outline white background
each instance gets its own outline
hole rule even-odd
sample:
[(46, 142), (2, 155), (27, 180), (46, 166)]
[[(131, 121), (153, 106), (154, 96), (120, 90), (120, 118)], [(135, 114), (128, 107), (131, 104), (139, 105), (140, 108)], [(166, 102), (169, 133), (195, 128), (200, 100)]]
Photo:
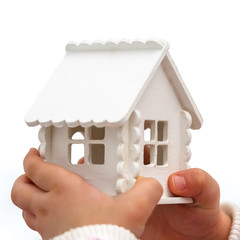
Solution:
[(30, 147), (38, 147), (37, 128), (28, 128), (24, 122), (24, 116), (39, 92), (65, 53), (64, 47), (69, 41), (94, 40), (149, 38), (163, 38), (169, 41), (171, 54), (204, 119), (204, 123), (201, 129), (193, 132), (191, 147), (192, 153), (191, 165), (206, 170), (219, 182), (221, 189), (221, 201), (231, 200), (240, 205), (240, 173), (239, 168), (240, 157), (239, 153), (240, 147), (240, 111), (239, 107), (240, 99), (240, 36), (239, 32), (240, 20), (240, 4), (238, 0), (203, 0), (199, 1), (189, 0), (148, 0), (144, 1), (138, 0), (52, 0), (0, 0), (0, 7), (0, 147), (1, 151), (0, 168), (0, 239), (39, 239), (38, 235), (26, 227), (21, 217), (21, 212), (10, 202), (10, 190), (14, 181), (22, 172), (22, 160)]

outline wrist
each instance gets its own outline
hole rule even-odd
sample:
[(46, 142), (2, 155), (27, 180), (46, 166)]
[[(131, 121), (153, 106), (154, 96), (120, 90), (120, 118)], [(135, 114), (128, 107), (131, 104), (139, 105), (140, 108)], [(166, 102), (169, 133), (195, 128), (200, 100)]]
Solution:
[(232, 203), (228, 202), (221, 205), (221, 207), (226, 215), (228, 215), (231, 219), (231, 223), (229, 237), (228, 239), (240, 239), (240, 208), (236, 205)]
[(227, 240), (229, 237), (231, 229), (232, 222), (232, 218), (228, 215), (221, 209), (220, 209), (218, 222), (214, 236), (210, 239), (215, 240), (215, 239), (222, 240)]
[[(204, 231), (202, 235), (197, 238), (199, 240), (203, 240), (201, 239), (208, 240), (228, 240), (231, 228), (232, 220), (230, 216), (225, 213), (222, 209), (219, 209), (218, 218), (217, 216), (216, 223), (213, 225), (209, 226), (209, 228)], [(192, 239), (191, 237), (189, 240)]]

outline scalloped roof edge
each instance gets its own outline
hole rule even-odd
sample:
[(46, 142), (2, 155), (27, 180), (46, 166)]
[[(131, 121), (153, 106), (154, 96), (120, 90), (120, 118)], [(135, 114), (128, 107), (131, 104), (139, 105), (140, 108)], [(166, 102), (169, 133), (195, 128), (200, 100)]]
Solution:
[(91, 51), (112, 50), (124, 50), (145, 49), (169, 49), (169, 43), (165, 40), (149, 39), (145, 40), (139, 39), (131, 40), (123, 39), (125, 40), (118, 41), (114, 40), (102, 41), (97, 40), (92, 42), (88, 41), (83, 41), (79, 43), (73, 42), (68, 43), (65, 48), (66, 52), (85, 51)]

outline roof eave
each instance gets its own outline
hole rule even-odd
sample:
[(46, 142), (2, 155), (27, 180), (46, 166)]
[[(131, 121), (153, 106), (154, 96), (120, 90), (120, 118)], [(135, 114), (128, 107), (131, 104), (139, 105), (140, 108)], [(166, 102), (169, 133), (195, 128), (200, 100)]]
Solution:
[(144, 40), (142, 39), (138, 39), (132, 40), (125, 39), (118, 41), (114, 40), (104, 41), (92, 41), (94, 42), (87, 41), (83, 41), (79, 43), (73, 42), (68, 43), (65, 48), (66, 52), (90, 51), (97, 51), (116, 50), (131, 50), (142, 49), (140, 50), (147, 49), (164, 49), (169, 48), (169, 44), (166, 40), (152, 39), (148, 39)]
[(165, 57), (163, 61), (163, 66), (167, 73), (170, 81), (175, 90), (184, 109), (185, 110), (189, 112), (192, 118), (191, 130), (192, 129), (200, 129), (202, 125), (203, 121), (202, 117), (193, 99), (184, 82), (173, 60), (168, 52)]

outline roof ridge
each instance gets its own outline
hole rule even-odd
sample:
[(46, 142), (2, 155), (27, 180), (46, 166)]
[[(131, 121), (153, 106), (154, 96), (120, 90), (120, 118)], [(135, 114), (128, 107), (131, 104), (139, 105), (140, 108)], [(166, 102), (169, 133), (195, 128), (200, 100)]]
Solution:
[(80, 43), (72, 42), (66, 45), (66, 52), (85, 51), (92, 51), (111, 50), (123, 50), (144, 49), (164, 49), (169, 48), (169, 44), (166, 40), (154, 39), (134, 39), (136, 40), (123, 39), (119, 41), (114, 40), (110, 39), (112, 40), (103, 41), (99, 40), (93, 41), (81, 41)]

